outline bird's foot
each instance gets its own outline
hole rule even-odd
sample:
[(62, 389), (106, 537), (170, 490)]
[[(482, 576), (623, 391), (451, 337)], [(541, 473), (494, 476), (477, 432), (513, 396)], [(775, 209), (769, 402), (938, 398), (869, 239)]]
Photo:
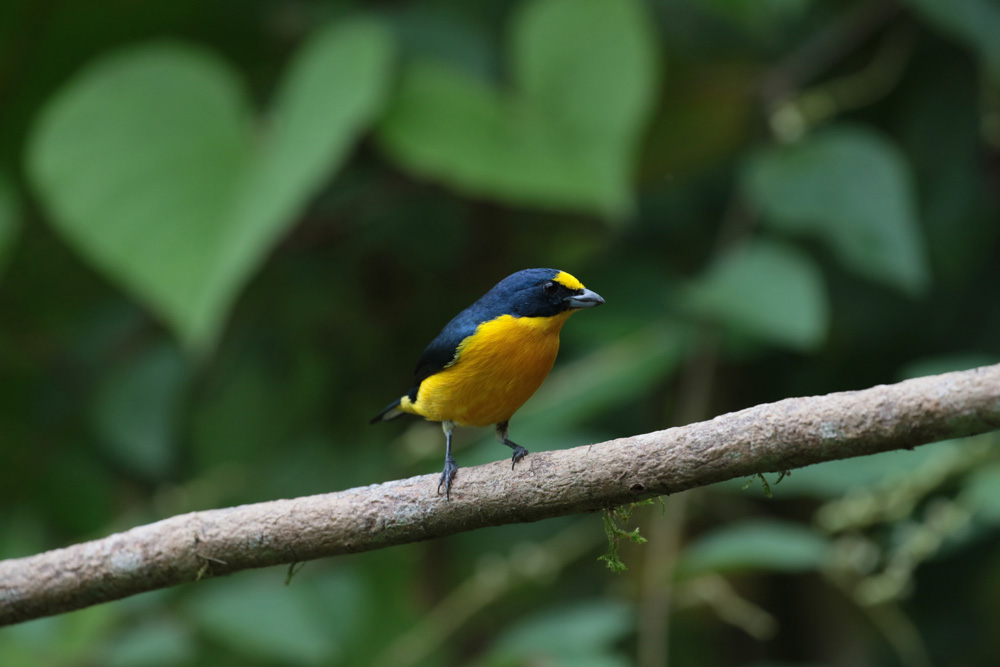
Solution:
[(527, 449), (519, 445), (513, 445), (512, 464), (512, 471), (515, 465), (529, 453)]
[(445, 460), (445, 465), (441, 475), (438, 487), (438, 494), (440, 495), (442, 486), (444, 486), (445, 490), (446, 499), (450, 501), (450, 488), (457, 471), (458, 467), (453, 457), (448, 456)]

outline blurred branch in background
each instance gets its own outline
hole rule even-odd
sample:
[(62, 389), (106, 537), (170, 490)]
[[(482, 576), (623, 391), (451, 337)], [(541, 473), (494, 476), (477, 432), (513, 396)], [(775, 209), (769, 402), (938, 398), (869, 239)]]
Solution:
[[(640, 603), (637, 649), (639, 667), (666, 667), (669, 663), (670, 614), (674, 605), (676, 570), (682, 552), (687, 515), (688, 493), (673, 500), (664, 510), (664, 521), (652, 521), (648, 534), (648, 543), (644, 555), (642, 582), (638, 592)], [(713, 382), (717, 372), (721, 342), (718, 333), (704, 329), (699, 337), (699, 349), (684, 368), (681, 377), (675, 423), (686, 424), (702, 420), (709, 414)], [(743, 218), (740, 208), (732, 206), (730, 218)]]
[(915, 28), (909, 25), (903, 25), (887, 33), (870, 63), (862, 70), (826, 81), (821, 85), (770, 102), (769, 123), (772, 131), (779, 140), (787, 142), (801, 138), (809, 129), (835, 118), (847, 111), (865, 107), (888, 94), (899, 81), (912, 54), (916, 39)]
[(242, 570), (375, 549), (458, 533), (482, 527), (524, 522), (595, 510), (735, 478), (783, 471), (815, 463), (904, 448), (944, 439), (979, 434), (1000, 428), (1000, 364), (875, 387), (867, 390), (779, 401), (678, 428), (566, 450), (534, 453), (511, 474), (503, 462), (463, 469), (450, 502), (436, 495), (433, 474), (335, 493), (183, 515), (87, 543), (34, 556), (0, 562), (0, 623), (8, 624), (117, 599), (145, 591)]

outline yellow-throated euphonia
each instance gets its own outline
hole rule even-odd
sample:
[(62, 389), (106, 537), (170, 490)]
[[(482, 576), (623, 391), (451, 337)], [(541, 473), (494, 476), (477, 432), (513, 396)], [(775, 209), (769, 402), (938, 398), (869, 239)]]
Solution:
[(552, 368), (559, 346), (559, 333), (567, 318), (576, 310), (601, 305), (605, 300), (567, 272), (550, 269), (526, 269), (510, 275), (449, 322), (423, 352), (416, 367), (413, 385), (406, 395), (393, 402), (372, 419), (371, 423), (390, 420), (407, 413), (441, 423), (446, 437), (445, 465), (438, 486), (438, 493), (443, 485), (447, 498), (458, 467), (450, 452), (454, 426), (495, 426), (496, 439), (513, 449), (512, 467), (528, 453), (526, 449), (510, 440), (508, 434), (510, 418), (536, 391)]

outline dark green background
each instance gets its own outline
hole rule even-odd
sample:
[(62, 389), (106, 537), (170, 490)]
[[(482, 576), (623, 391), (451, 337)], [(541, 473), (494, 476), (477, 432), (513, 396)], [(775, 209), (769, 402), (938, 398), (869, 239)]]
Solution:
[[(993, 0), (842, 2), (831, 0), (576, 0), (390, 2), (6, 0), (0, 17), (0, 557), (25, 556), (188, 511), (330, 491), (440, 470), (444, 446), (438, 426), (410, 421), (369, 428), (367, 419), (407, 388), (417, 355), (447, 320), (507, 274), (535, 265), (569, 270), (608, 302), (569, 321), (555, 371), (512, 423), (512, 438), (536, 452), (647, 432), (790, 396), (821, 394), (1000, 361), (1000, 6)], [(531, 666), (704, 665), (988, 665), (1000, 654), (1000, 452), (995, 436), (797, 470), (765, 497), (758, 482), (718, 485), (639, 509), (631, 519), (650, 543), (621, 549), (629, 572), (615, 577), (597, 559), (606, 546), (600, 516), (586, 516), (478, 531), (438, 541), (308, 564), (285, 586), (285, 569), (242, 573), (0, 630), (0, 665), (450, 665)], [(456, 439), (461, 467), (508, 457), (489, 433), (468, 429)]]

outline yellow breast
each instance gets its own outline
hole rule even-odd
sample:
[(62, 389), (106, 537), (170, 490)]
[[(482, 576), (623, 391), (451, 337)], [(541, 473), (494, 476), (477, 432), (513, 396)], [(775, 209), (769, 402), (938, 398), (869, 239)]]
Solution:
[(400, 408), (434, 421), (450, 420), (464, 426), (486, 426), (507, 421), (539, 387), (552, 368), (559, 348), (559, 331), (571, 313), (567, 312), (545, 318), (518, 318), (506, 315), (484, 323), (459, 345), (455, 361), (445, 369), (422, 382), (415, 402), (404, 401)]

